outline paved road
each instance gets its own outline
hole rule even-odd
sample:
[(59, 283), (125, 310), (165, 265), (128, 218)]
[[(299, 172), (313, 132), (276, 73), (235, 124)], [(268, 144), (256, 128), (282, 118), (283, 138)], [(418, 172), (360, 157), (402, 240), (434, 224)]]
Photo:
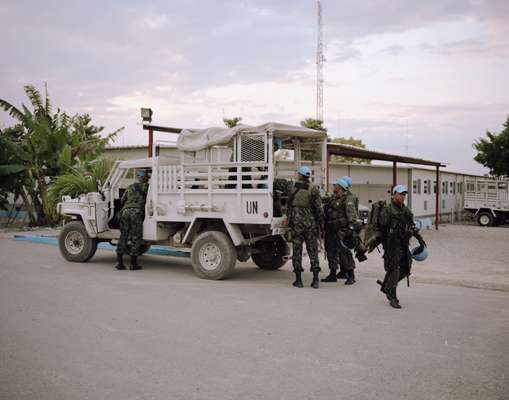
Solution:
[[(361, 276), (355, 286), (323, 284), (320, 290), (294, 288), (290, 286), (292, 275), (288, 269), (274, 272), (260, 271), (251, 264), (242, 264), (228, 281), (207, 281), (196, 278), (187, 262), (155, 256), (142, 258), (146, 269), (142, 271), (114, 271), (114, 253), (99, 251), (90, 264), (73, 264), (63, 261), (55, 247), (1, 238), (0, 243), (0, 399), (122, 399), (340, 399), (509, 399), (509, 292), (420, 283), (399, 291), (403, 310), (392, 310), (378, 291), (373, 278)], [(304, 277), (308, 285), (311, 277), (308, 272)]]

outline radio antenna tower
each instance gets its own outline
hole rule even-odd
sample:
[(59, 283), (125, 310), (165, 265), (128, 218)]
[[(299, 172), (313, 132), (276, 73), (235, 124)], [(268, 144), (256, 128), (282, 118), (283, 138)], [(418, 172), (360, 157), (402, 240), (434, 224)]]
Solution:
[(317, 47), (316, 60), (317, 72), (316, 91), (317, 89), (316, 98), (316, 119), (322, 121), (323, 121), (324, 108), (323, 101), (323, 64), (325, 60), (323, 49), (323, 30), (322, 11), (321, 2), (317, 0)]

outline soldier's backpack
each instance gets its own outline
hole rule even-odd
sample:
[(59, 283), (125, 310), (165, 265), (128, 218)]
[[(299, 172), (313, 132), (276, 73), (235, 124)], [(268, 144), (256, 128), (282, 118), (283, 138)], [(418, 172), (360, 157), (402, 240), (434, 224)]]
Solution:
[(376, 237), (376, 232), (379, 231), (380, 225), (381, 220), (380, 220), (383, 210), (387, 207), (387, 203), (383, 200), (379, 200), (372, 204), (371, 209), (368, 216), (368, 220), (364, 238), (364, 241), (369, 253), (376, 247), (380, 244), (380, 239)]

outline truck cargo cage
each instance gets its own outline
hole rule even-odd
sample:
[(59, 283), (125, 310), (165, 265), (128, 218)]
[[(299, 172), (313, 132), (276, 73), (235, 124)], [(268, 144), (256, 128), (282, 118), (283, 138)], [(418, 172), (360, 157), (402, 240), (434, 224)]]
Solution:
[(490, 226), (507, 222), (509, 215), (509, 184), (508, 180), (500, 180), (479, 178), (466, 179), (465, 201), (464, 209), (474, 214), (479, 225), (484, 226)]

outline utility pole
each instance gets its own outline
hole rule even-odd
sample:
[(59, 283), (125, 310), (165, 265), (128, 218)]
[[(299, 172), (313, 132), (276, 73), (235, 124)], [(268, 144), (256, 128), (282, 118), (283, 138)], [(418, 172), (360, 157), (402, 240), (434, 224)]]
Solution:
[(316, 91), (317, 89), (316, 98), (316, 119), (322, 121), (324, 117), (323, 92), (323, 65), (325, 58), (323, 52), (323, 30), (322, 11), (321, 2), (317, 0), (317, 49), (316, 58), (317, 72)]

